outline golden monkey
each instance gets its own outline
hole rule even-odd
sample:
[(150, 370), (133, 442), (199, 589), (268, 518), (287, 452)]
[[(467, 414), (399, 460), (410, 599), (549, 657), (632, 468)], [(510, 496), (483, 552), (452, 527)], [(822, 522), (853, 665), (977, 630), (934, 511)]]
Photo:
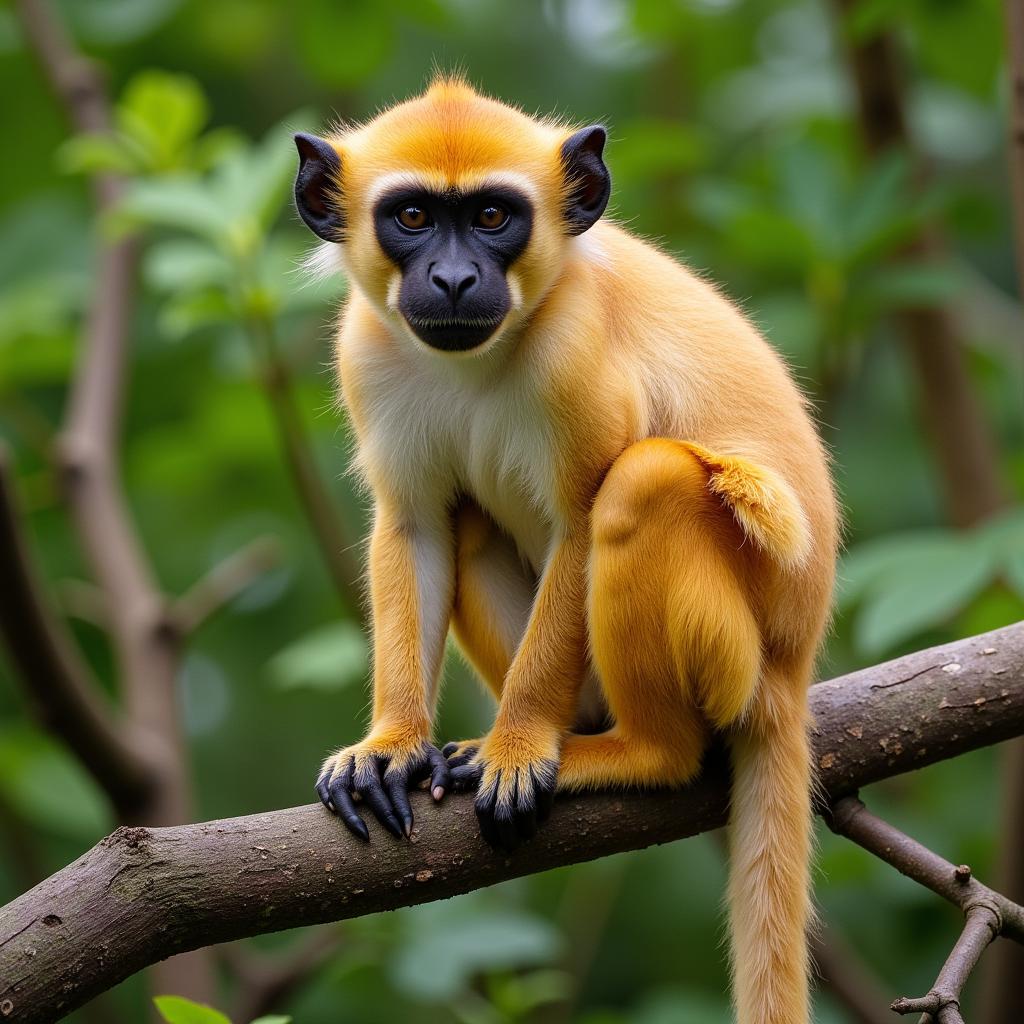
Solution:
[[(352, 284), (337, 337), (337, 370), (357, 443), (356, 464), (375, 500), (369, 567), (374, 636), (373, 715), (367, 737), (327, 758), (316, 783), (320, 797), (358, 836), (369, 838), (352, 800), (356, 793), (396, 837), (412, 830), (408, 787), (428, 773), (435, 800), (452, 788), (474, 788), (481, 833), (507, 849), (535, 832), (556, 790), (680, 785), (694, 777), (713, 732), (725, 734), (733, 760), (729, 891), (736, 1008), (740, 1024), (804, 1024), (808, 1019), (807, 952), (811, 824), (807, 689), (829, 609), (837, 541), (837, 514), (826, 457), (803, 399), (780, 358), (734, 305), (675, 260), (602, 216), (610, 195), (604, 129), (531, 118), (453, 78), (440, 78), (423, 95), (325, 139), (299, 134), (298, 212), (325, 241)], [(448, 628), (499, 703), (487, 736), (436, 750), (430, 734)]]

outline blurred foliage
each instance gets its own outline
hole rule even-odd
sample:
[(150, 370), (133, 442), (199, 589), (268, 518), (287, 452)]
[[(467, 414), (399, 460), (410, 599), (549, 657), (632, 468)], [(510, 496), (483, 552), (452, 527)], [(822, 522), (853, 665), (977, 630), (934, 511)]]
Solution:
[[(159, 996), (153, 999), (161, 1018), (168, 1024), (231, 1024), (230, 1018), (216, 1009), (176, 996)], [(277, 1014), (254, 1019), (250, 1024), (291, 1024), (293, 1018)]]
[[(295, 156), (287, 133), (359, 116), (420, 88), (433, 63), (463, 66), (482, 87), (524, 107), (610, 122), (615, 214), (718, 281), (767, 330), (816, 402), (848, 516), (836, 622), (823, 670), (830, 674), (1024, 618), (1024, 514), (1018, 506), (968, 532), (950, 530), (893, 311), (934, 304), (951, 310), (969, 348), (971, 374), (1002, 452), (1002, 472), (1016, 502), (1024, 492), (1023, 323), (1015, 293), (1005, 168), (1006, 87), (998, 0), (861, 0), (844, 24), (825, 0), (391, 0), (312, 0), (291, 6), (265, 0), (65, 0), (59, 7), (77, 41), (103, 64), (117, 102), (113, 137), (70, 137), (7, 7), (0, 7), (0, 87), (9, 98), (0, 117), (19, 158), (0, 162), (0, 435), (14, 447), (36, 547), (62, 600), (86, 574), (47, 468), (94, 274), (96, 232), (137, 232), (145, 243), (123, 454), (128, 493), (164, 587), (177, 594), (242, 543), (271, 533), (285, 555), (194, 638), (179, 683), (202, 819), (268, 809), (310, 798), (313, 772), (325, 751), (357, 738), (365, 715), (366, 644), (355, 623), (344, 619), (290, 484), (258, 377), (269, 348), (290, 367), (318, 463), (341, 515), (364, 522), (364, 502), (343, 474), (347, 428), (333, 407), (329, 334), (343, 282), (310, 283), (299, 265), (311, 242), (288, 205)], [(704, 838), (511, 883), (444, 903), (348, 923), (342, 952), (288, 1006), (295, 1021), (527, 1022), (565, 1006), (583, 1024), (708, 1024), (726, 1019), (725, 972), (718, 947), (722, 869), (716, 846)], [(5, 665), (0, 665), (0, 817), (23, 840), (18, 857), (0, 833), (0, 899), (6, 900), (39, 876), (75, 857), (112, 826), (106, 804), (69, 755), (33, 726)], [(927, 989), (957, 927), (937, 900), (853, 847), (824, 835), (819, 869), (824, 916), (843, 930), (892, 991)], [(990, 874), (997, 824), (996, 755), (989, 750), (872, 788), (871, 802), (949, 858)], [(916, 151), (869, 160), (859, 145), (840, 33), (861, 39), (881, 29), (894, 32), (908, 59), (907, 103)], [(491, 711), (458, 659), (449, 659), (440, 737), (478, 735)], [(102, 225), (92, 215), (87, 178), (101, 169), (118, 171), (130, 182), (122, 206)], [(111, 681), (111, 654), (102, 632), (67, 599), (75, 632), (99, 677)], [(942, 258), (911, 260), (902, 247), (923, 225), (942, 230), (950, 242)], [(170, 999), (159, 1006), (171, 1024), (226, 1021), (214, 1011)], [(113, 997), (127, 1020), (143, 1019), (144, 993), (130, 980)], [(840, 1022), (843, 1011), (821, 994), (820, 1021)], [(270, 953), (289, 940), (272, 935), (257, 942)]]

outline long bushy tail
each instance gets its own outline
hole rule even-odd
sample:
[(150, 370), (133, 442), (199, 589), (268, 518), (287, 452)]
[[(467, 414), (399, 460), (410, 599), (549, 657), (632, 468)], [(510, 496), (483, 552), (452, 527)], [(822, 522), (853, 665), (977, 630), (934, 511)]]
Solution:
[(813, 915), (810, 888), (810, 864), (812, 849), (811, 780), (807, 713), (804, 702), (793, 697), (769, 714), (753, 714), (751, 722), (740, 729), (732, 742), (733, 786), (731, 809), (729, 903), (732, 947), (733, 989), (739, 1024), (808, 1024), (809, 1014), (807, 933)]

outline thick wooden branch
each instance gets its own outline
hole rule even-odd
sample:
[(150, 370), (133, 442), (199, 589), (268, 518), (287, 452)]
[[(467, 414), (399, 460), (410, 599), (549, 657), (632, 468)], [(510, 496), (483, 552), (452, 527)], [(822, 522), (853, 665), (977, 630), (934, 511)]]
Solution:
[[(361, 844), (318, 804), (195, 825), (156, 829), (121, 828), (73, 863), (0, 911), (0, 1015), (16, 1023), (53, 1021), (143, 967), (177, 952), (266, 932), (358, 916), (448, 897), (536, 871), (683, 838), (724, 824), (727, 811), (727, 775), (720, 752), (710, 758), (701, 780), (683, 791), (642, 794), (598, 794), (558, 799), (550, 821), (535, 840), (508, 857), (491, 851), (479, 837), (470, 796), (449, 797), (438, 807), (420, 793), (412, 842), (395, 841), (371, 825), (371, 843)], [(810, 701), (817, 723), (815, 750), (823, 792), (830, 803), (870, 783), (1024, 733), (1024, 628), (1022, 624), (909, 656), (813, 687)]]

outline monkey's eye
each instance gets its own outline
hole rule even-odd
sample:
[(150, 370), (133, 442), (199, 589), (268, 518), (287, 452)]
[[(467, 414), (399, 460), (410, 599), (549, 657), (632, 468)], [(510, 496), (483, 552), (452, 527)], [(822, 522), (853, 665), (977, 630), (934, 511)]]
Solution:
[(419, 231), (429, 226), (430, 222), (429, 214), (423, 209), (414, 205), (410, 205), (401, 209), (397, 214), (396, 218), (401, 226), (411, 231)]
[(486, 230), (496, 230), (504, 226), (509, 219), (509, 215), (508, 211), (501, 207), (494, 205), (488, 205), (479, 211), (476, 218), (476, 226)]

